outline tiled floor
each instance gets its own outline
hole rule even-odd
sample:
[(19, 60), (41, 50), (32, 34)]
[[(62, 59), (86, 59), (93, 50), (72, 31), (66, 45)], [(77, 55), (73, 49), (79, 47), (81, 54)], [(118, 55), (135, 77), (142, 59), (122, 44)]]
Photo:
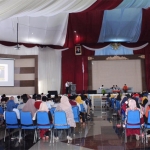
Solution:
[[(120, 121), (112, 118), (112, 111), (106, 111), (106, 113), (101, 113), (103, 112), (99, 109), (95, 109), (95, 110), (92, 115), (93, 119), (90, 121), (88, 121), (85, 127), (81, 126), (78, 125), (76, 128), (72, 143), (68, 144), (66, 138), (66, 133), (64, 132), (63, 131), (60, 135), (60, 141), (50, 145), (49, 141), (44, 141), (40, 140), (35, 144), (33, 144), (33, 138), (32, 134), (27, 135), (26, 137), (26, 141), (22, 140), (21, 144), (18, 144), (18, 140), (17, 139), (13, 141), (8, 140), (8, 136), (5, 144), (3, 141), (3, 136), (4, 132), (3, 129), (0, 129), (0, 138), (1, 136), (0, 145), (0, 150), (9, 150), (7, 149), (14, 150), (28, 150), (26, 149), (35, 150), (92, 150), (90, 149), (99, 150), (150, 150), (150, 139), (148, 144), (145, 144), (141, 143), (141, 139), (140, 141), (136, 141), (135, 137), (128, 137), (128, 141), (125, 145), (124, 140), (123, 128), (118, 128), (117, 129), (116, 124), (120, 123)], [(17, 132), (13, 135), (18, 134), (18, 132)]]

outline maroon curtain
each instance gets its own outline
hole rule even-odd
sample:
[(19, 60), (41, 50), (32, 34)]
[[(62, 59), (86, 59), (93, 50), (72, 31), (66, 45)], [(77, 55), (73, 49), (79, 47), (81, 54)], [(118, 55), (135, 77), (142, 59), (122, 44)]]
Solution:
[(150, 93), (150, 44), (144, 48), (143, 49), (134, 51), (134, 54), (144, 54), (145, 56), (145, 68), (146, 82), (147, 89)]
[(146, 9), (143, 9), (142, 17), (142, 21), (141, 34), (139, 40), (140, 41), (144, 41), (145, 42), (150, 41), (150, 33), (149, 35), (150, 31), (150, 18), (149, 20), (150, 12), (150, 8)]

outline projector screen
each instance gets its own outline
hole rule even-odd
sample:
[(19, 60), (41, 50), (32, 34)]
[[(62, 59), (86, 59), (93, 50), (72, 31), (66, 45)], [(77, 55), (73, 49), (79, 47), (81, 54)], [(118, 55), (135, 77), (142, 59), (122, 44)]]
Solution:
[(14, 59), (10, 59), (6, 58), (7, 59), (0, 59), (0, 86), (14, 86)]

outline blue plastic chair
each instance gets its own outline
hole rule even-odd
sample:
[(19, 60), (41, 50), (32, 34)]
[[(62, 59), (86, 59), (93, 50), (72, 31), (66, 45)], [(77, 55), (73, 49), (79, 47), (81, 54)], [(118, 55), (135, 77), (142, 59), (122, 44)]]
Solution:
[(53, 136), (53, 129), (52, 131), (53, 127), (53, 124), (50, 123), (49, 117), (47, 112), (43, 112), (39, 111), (37, 113), (37, 129), (51, 129), (51, 133), (50, 144), (52, 142)]
[(2, 107), (0, 105), (0, 113), (2, 116), (3, 112), (4, 112)]
[(21, 129), (21, 133), (23, 128), (24, 132), (24, 137), (25, 135), (25, 130), (29, 130), (30, 129), (34, 130), (34, 138), (33, 143), (35, 143), (37, 139), (37, 130), (36, 132), (37, 127), (38, 126), (34, 125), (32, 118), (31, 112), (26, 112), (20, 111), (20, 115)]
[(53, 116), (55, 111), (56, 107), (52, 107), (50, 110), (52, 116)]
[[(69, 126), (68, 124), (66, 116), (66, 113), (63, 111), (55, 111), (54, 114), (54, 127), (55, 131), (57, 129), (69, 129), (70, 128), (70, 124)], [(54, 139), (53, 137), (53, 141), (54, 143)], [(68, 142), (69, 144), (69, 139)]]
[[(3, 114), (3, 112), (4, 112), (2, 107), (0, 105), (0, 115), (4, 115)], [(0, 121), (3, 121), (3, 117), (1, 116), (0, 117)]]
[(21, 135), (20, 124), (18, 122), (17, 116), (15, 112), (11, 111), (13, 112), (6, 111), (5, 114), (5, 124), (6, 124), (4, 136), (4, 141), (5, 143), (6, 132), (9, 128), (9, 138), (10, 136), (10, 129), (19, 129), (19, 142), (20, 144)]
[(111, 100), (111, 108), (114, 109), (115, 101), (115, 99), (113, 97)]
[(80, 121), (79, 113), (80, 115), (78, 106), (73, 106), (72, 108), (74, 116), (74, 119), (76, 123), (79, 123)]
[[(127, 120), (126, 124), (125, 129), (137, 129), (141, 129), (140, 118), (140, 111), (138, 110), (133, 110), (135, 111), (129, 110), (127, 114)], [(127, 141), (126, 130), (125, 131), (125, 143), (127, 143)]]
[(148, 118), (147, 123), (145, 123), (144, 127), (145, 125), (145, 132), (144, 130), (145, 133), (146, 143), (148, 143), (148, 137), (150, 137), (150, 135), (147, 135), (147, 130), (150, 129), (150, 110), (148, 113)]
[(84, 114), (85, 110), (84, 105), (82, 104), (80, 104), (81, 112), (83, 112)]

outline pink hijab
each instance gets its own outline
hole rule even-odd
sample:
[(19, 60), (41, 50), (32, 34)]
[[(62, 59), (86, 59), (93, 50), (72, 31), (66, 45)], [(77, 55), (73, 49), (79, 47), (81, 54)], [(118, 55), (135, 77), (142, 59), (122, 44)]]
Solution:
[(48, 112), (49, 110), (46, 104), (46, 102), (42, 102), (40, 105), (38, 112), (39, 111), (44, 111)]
[(56, 108), (56, 111), (63, 111), (61, 110), (65, 111), (67, 119), (68, 124), (72, 127), (76, 127), (76, 124), (74, 120), (74, 117), (71, 104), (70, 105), (68, 97), (64, 96), (63, 95), (60, 101), (60, 102)]
[(61, 101), (60, 99), (60, 104), (59, 105), (64, 111), (69, 108), (72, 109), (72, 107), (70, 103), (69, 104), (69, 100), (67, 96), (62, 96)]
[(35, 101), (34, 99), (28, 99), (28, 100), (24, 106), (22, 110), (22, 111), (27, 112), (31, 112), (32, 116), (33, 117), (36, 111), (37, 111), (34, 105)]

